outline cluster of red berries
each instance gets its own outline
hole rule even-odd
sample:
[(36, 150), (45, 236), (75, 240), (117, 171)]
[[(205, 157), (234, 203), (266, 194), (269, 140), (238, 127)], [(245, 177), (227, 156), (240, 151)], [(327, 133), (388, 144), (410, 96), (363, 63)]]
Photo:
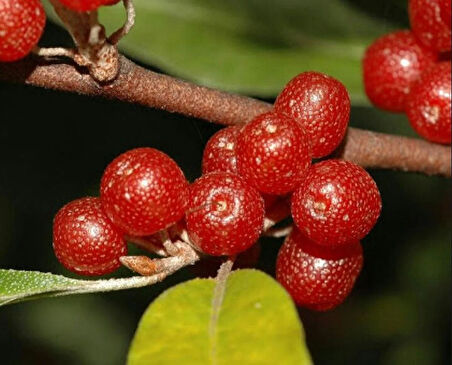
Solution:
[[(46, 21), (46, 15), (41, 0), (0, 0), (0, 62), (10, 62), (18, 60), (27, 56), (37, 44), (42, 35)], [(72, 10), (82, 12), (95, 10), (101, 6), (108, 5), (113, 5), (120, 0), (59, 0), (60, 3)]]
[(399, 31), (385, 35), (378, 39), (367, 49), (363, 61), (363, 74), (366, 93), (373, 104), (382, 109), (394, 112), (405, 112), (414, 130), (424, 138), (433, 142), (447, 144), (451, 144), (451, 0), (409, 0), (409, 13), (411, 29)]
[(267, 208), (277, 203), (278, 199), (290, 199), (292, 216), (296, 227), (282, 247), (277, 260), (277, 278), (293, 297), (298, 304), (319, 310), (329, 309), (343, 301), (350, 291), (362, 266), (362, 251), (359, 241), (372, 229), (378, 218), (381, 208), (380, 194), (374, 181), (366, 171), (351, 162), (333, 159), (312, 164), (312, 159), (327, 156), (339, 145), (346, 132), (350, 111), (350, 100), (345, 87), (337, 80), (318, 72), (305, 72), (292, 79), (276, 100), (273, 110), (258, 116), (244, 126), (231, 126), (217, 132), (208, 142), (204, 151), (202, 166), (203, 175), (192, 184), (188, 183), (182, 171), (172, 159), (160, 151), (150, 148), (139, 148), (125, 152), (108, 165), (101, 179), (100, 198), (84, 198), (70, 203), (61, 209), (55, 217), (53, 242), (56, 255), (66, 268), (79, 273), (91, 275), (109, 273), (120, 266), (119, 258), (126, 254), (125, 236), (148, 237), (175, 226), (184, 227), (192, 245), (202, 253), (213, 256), (236, 255), (254, 246), (263, 231)]

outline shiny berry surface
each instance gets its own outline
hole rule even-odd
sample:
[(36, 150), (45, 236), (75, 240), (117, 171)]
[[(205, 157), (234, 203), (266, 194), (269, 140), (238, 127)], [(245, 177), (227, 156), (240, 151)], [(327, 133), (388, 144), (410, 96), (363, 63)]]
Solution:
[(104, 210), (112, 222), (130, 235), (143, 236), (150, 235), (175, 223), (183, 217), (188, 203), (188, 183), (183, 173), (174, 160), (162, 152), (152, 148), (138, 148), (126, 152), (119, 156), (108, 165), (102, 177), (101, 184), (101, 198)]
[(312, 165), (304, 182), (294, 193), (291, 200), (291, 210), (294, 221), (300, 230), (308, 237), (319, 244), (330, 245), (338, 245), (361, 239), (373, 228), (380, 214), (381, 208), (381, 198), (377, 185), (369, 174), (362, 168), (350, 162), (341, 160), (328, 160)]
[(363, 74), (365, 90), (368, 97), (373, 104), (382, 109), (395, 112), (401, 112), (405, 110), (407, 98), (412, 82), (419, 78), (421, 72), (433, 64), (437, 57), (435, 53), (421, 46), (411, 31), (398, 31), (383, 36), (375, 41), (366, 51), (363, 61)]
[(114, 271), (120, 267), (119, 258), (127, 254), (127, 247), (121, 231), (113, 225), (103, 212), (99, 198), (87, 197), (70, 202), (60, 209), (54, 219), (53, 226), (53, 247), (58, 260), (69, 270), (82, 275), (103, 275)]
[(202, 170), (203, 174), (217, 171), (237, 173), (236, 160), (236, 155), (235, 151), (237, 139), (241, 129), (241, 126), (230, 126), (222, 129), (212, 136), (207, 143), (203, 153), (202, 166)]
[(408, 99), (407, 115), (412, 126), (421, 136), (433, 142), (451, 144), (451, 61), (436, 64), (422, 74), (420, 79), (414, 84)]
[(350, 99), (347, 91), (343, 84), (337, 80), (327, 75), (317, 72), (305, 72), (298, 75), (287, 84), (276, 100), (274, 107), (276, 111), (292, 117), (301, 124), (304, 129), (309, 136), (313, 157), (317, 158), (325, 156), (331, 153), (340, 143), (344, 137), (348, 125), (350, 113)]
[(293, 191), (296, 187), (302, 181), (311, 162), (311, 154), (308, 136), (300, 125), (293, 119), (281, 114), (270, 112), (258, 116), (246, 125), (242, 130), (238, 138), (236, 151), (237, 155), (237, 168), (240, 175), (251, 185), (261, 192), (269, 194), (280, 195)]
[(192, 242), (204, 253), (215, 256), (236, 254), (244, 251), (253, 245), (257, 240), (263, 228), (264, 214), (264, 203), (260, 194), (240, 177), (231, 173), (215, 172), (203, 176), (193, 183), (190, 188), (190, 202), (186, 216), (187, 231)]
[(411, 28), (413, 32), (422, 44), (426, 47), (438, 52), (444, 52), (451, 49), (451, 0), (409, 0), (409, 15)]
[(76, 11), (81, 12), (85, 12), (95, 10), (102, 6), (111, 5), (113, 5), (119, 2), (121, 0), (57, 0), (61, 3), (70, 9)]
[(0, 0), (0, 62), (6, 62), (15, 61), (27, 56), (38, 42), (43, 32), (46, 20), (45, 12), (40, 0)]
[(363, 266), (363, 259), (362, 248), (359, 242), (354, 242), (343, 246), (333, 247), (321, 246), (310, 240), (295, 228), (292, 233), (286, 239), (279, 252), (276, 265), (276, 278), (288, 291), (297, 305), (320, 311), (330, 310), (343, 302), (350, 293)]

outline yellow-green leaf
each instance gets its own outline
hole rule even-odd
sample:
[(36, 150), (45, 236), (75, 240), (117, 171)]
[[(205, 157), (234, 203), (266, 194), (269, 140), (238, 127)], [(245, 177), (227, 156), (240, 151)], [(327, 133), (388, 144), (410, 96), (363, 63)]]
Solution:
[(128, 365), (161, 364), (211, 364), (220, 365), (240, 364), (255, 365), (275, 364), (296, 365), (311, 364), (309, 353), (305, 343), (303, 330), (295, 306), (286, 292), (274, 279), (259, 271), (253, 270), (240, 270), (232, 273), (227, 280), (223, 300), (218, 308), (214, 308), (213, 299), (216, 282), (212, 279), (195, 279), (176, 286), (163, 293), (147, 309), (140, 322), (129, 352)]

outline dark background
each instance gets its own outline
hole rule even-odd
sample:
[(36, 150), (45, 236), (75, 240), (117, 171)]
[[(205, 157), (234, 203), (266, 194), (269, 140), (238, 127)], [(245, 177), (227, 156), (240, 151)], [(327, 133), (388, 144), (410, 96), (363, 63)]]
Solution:
[[(0, 268), (36, 270), (74, 276), (62, 268), (54, 257), (51, 242), (52, 217), (63, 204), (82, 196), (98, 194), (98, 184), (104, 168), (117, 154), (139, 146), (150, 146), (160, 149), (177, 161), (191, 181), (199, 176), (202, 151), (207, 140), (219, 127), (205, 122), (124, 103), (55, 92), (26, 86), (0, 84)], [(450, 364), (450, 185), (447, 179), (393, 171), (370, 171), (379, 186), (383, 199), (383, 211), (379, 222), (369, 236), (364, 239), (365, 265), (355, 289), (347, 301), (336, 310), (326, 313), (317, 313), (300, 310), (311, 354), (316, 364)], [(189, 270), (184, 270), (163, 283), (150, 288), (111, 293), (42, 300), (0, 308), (0, 336), (1, 364), (123, 364), (138, 321), (148, 304), (167, 287), (192, 276)], [(370, 108), (352, 108), (351, 125), (386, 132), (414, 136), (404, 117), (383, 112)], [(275, 257), (281, 240), (263, 240), (259, 267), (273, 275)], [(68, 37), (58, 28), (48, 24), (42, 44), (70, 44)], [(402, 17), (401, 12), (393, 11), (391, 17)], [(120, 270), (115, 276), (127, 274), (127, 270)], [(361, 6), (367, 6), (365, 1), (354, 1)]]

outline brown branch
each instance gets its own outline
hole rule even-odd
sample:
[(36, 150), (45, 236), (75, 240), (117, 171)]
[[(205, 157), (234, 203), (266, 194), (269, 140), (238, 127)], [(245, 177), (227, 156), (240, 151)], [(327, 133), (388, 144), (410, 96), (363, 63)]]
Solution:
[[(124, 57), (120, 57), (120, 70), (116, 79), (112, 82), (102, 85), (96, 82), (86, 73), (71, 64), (49, 63), (34, 56), (15, 63), (0, 63), (0, 80), (4, 81), (29, 84), (46, 88), (94, 96), (100, 96), (139, 104), (206, 120), (225, 125), (245, 123), (257, 115), (271, 109), (272, 105), (248, 97), (226, 93), (200, 86), (150, 71), (138, 66)], [(349, 128), (349, 132), (342, 146), (336, 152), (336, 156), (355, 162), (364, 167), (396, 169), (451, 177), (451, 147), (433, 144), (422, 140)]]

